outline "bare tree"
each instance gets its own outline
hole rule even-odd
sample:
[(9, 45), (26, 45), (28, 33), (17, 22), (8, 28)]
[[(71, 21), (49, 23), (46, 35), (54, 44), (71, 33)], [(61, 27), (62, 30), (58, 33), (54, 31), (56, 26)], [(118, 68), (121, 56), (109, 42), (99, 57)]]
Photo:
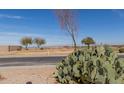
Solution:
[(76, 36), (77, 30), (75, 22), (76, 23), (75, 21), (74, 14), (72, 10), (63, 9), (61, 10), (56, 10), (56, 14), (59, 20), (60, 24), (62, 28), (63, 29), (64, 29), (68, 32), (71, 37), (73, 41), (74, 46), (74, 50), (76, 50)]

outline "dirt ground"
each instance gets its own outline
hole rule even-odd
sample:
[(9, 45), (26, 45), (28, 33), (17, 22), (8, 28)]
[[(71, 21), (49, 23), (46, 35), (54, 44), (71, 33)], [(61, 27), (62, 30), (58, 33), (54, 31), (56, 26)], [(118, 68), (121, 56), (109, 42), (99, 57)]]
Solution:
[[(20, 67), (22, 66), (18, 67), (0, 67), (0, 76), (1, 74), (0, 84), (24, 84), (29, 81), (30, 81), (34, 84), (45, 84), (50, 83), (48, 84), (53, 84), (57, 83), (53, 77), (53, 72), (55, 72), (56, 68), (55, 70), (55, 65), (44, 65), (40, 66), (26, 66)], [(19, 57), (36, 56), (59, 56), (59, 55), (63, 56), (68, 55), (68, 54), (73, 52), (73, 48), (50, 48), (48, 49), (42, 49), (44, 50), (37, 49), (33, 49), (18, 51), (4, 52), (6, 51), (0, 51), (0, 57)]]
[(54, 73), (56, 71), (55, 66), (56, 65), (43, 65), (41, 66), (31, 66), (15, 67), (1, 67), (0, 70), (1, 79), (0, 80), (0, 84), (26, 84), (26, 82), (30, 81), (34, 84), (55, 84), (57, 83), (55, 79), (53, 77), (53, 71)]
[(5, 51), (0, 51), (0, 55), (1, 57), (8, 56), (49, 56), (53, 55), (51, 56), (55, 55), (53, 56), (61, 55), (65, 56), (69, 54), (70, 53), (72, 53), (74, 49), (72, 48), (50, 48), (48, 49), (41, 49), (43, 50), (37, 49), (32, 49), (26, 50), (24, 49), (20, 51), (9, 51), (11, 52)]

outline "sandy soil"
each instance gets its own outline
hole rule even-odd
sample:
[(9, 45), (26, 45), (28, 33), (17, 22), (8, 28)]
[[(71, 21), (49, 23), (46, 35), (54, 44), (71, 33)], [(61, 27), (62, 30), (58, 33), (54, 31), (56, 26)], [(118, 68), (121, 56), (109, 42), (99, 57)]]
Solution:
[(5, 51), (0, 51), (0, 57), (9, 56), (47, 56), (56, 55), (54, 56), (60, 55), (65, 56), (73, 52), (73, 48), (51, 48), (49, 49), (42, 49), (44, 50), (36, 49), (32, 49), (26, 50), (24, 49), (20, 51), (9, 51), (11, 52)]
[[(34, 84), (45, 84), (49, 83), (51, 84), (56, 83), (55, 79), (53, 77), (53, 72), (55, 72), (55, 66), (51, 65), (45, 65), (41, 66), (32, 66), (16, 67), (0, 67), (0, 76), (1, 74), (0, 79), (1, 77), (0, 82), (0, 84), (24, 84), (29, 81), (30, 81)], [(59, 55), (63, 56), (68, 55), (68, 54), (73, 52), (73, 48), (53, 48), (55, 49), (49, 48), (51, 49), (45, 49), (41, 50), (37, 49), (33, 49), (18, 51), (4, 52), (6, 51), (0, 51), (0, 57), (14, 57), (12, 56), (17, 57), (15, 56), (19, 57), (36, 56), (59, 56)]]
[(1, 79), (0, 80), (0, 84), (24, 84), (29, 81), (30, 81), (34, 84), (48, 84), (46, 83), (50, 84), (54, 84), (57, 83), (53, 77), (53, 72), (55, 72), (55, 65), (44, 65), (42, 66), (31, 66), (15, 67), (1, 67), (0, 70)]

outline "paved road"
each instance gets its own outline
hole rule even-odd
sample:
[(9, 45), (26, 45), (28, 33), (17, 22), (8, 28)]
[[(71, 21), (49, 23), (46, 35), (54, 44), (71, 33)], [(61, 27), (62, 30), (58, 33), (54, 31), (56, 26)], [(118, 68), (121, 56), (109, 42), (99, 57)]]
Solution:
[(54, 57), (18, 57), (4, 58), (0, 58), (0, 67), (15, 66), (27, 66), (36, 65), (51, 64), (55, 64), (60, 61), (64, 58), (66, 57), (63, 56), (58, 56)]
[(124, 55), (119, 55), (119, 58), (124, 58)]
[[(16, 57), (4, 58), (0, 58), (0, 67), (15, 66), (25, 66), (38, 65), (49, 64), (53, 64), (53, 65), (60, 61), (64, 58), (66, 57), (64, 56), (57, 56), (51, 57), (53, 56), (49, 57)], [(124, 58), (124, 55), (119, 55), (120, 58)]]

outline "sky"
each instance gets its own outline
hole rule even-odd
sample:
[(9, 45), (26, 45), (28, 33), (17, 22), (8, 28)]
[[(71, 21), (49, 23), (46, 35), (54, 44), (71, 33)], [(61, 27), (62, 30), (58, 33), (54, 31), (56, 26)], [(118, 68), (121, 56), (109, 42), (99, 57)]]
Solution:
[[(44, 38), (47, 41), (46, 46), (66, 45), (72, 45), (72, 40), (68, 33), (60, 27), (57, 17), (54, 10), (45, 10), (41, 9), (35, 10), (31, 9), (29, 10), (23, 9), (25, 10), (14, 10), (10, 9), (8, 10), (4, 9), (3, 11), (1, 8), (0, 13), (0, 45), (20, 45), (20, 40), (22, 37), (26, 37), (28, 36), (33, 38), (38, 37)], [(75, 16), (76, 22), (78, 29), (77, 28), (78, 34), (77, 32), (76, 40), (78, 45), (81, 45), (81, 40), (86, 37), (91, 37), (95, 40), (97, 44), (103, 43), (104, 44), (124, 44), (124, 10), (99, 10), (101, 9), (93, 10), (88, 10), (83, 9), (81, 10), (72, 10), (75, 12)]]

